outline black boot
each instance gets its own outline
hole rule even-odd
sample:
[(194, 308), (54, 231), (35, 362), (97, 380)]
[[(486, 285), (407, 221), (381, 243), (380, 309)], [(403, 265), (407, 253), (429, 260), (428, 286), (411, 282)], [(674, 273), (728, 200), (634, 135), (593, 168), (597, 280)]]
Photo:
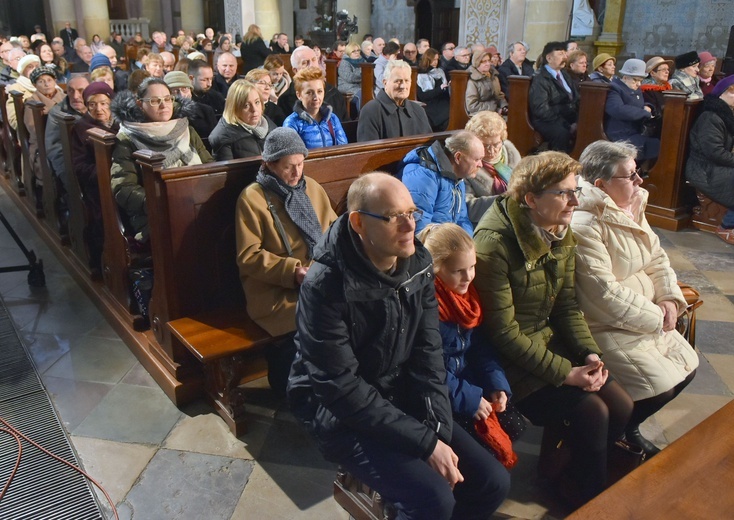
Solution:
[(628, 427), (625, 432), (625, 439), (630, 443), (638, 445), (645, 452), (647, 460), (661, 451), (661, 450), (642, 435), (639, 429), (639, 425), (632, 427)]

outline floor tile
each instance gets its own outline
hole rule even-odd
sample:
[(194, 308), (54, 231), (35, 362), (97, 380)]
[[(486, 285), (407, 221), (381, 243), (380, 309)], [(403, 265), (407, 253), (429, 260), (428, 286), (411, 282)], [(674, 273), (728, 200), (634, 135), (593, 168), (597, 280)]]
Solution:
[(686, 229), (676, 232), (663, 232), (666, 237), (674, 246), (690, 250), (707, 251), (726, 253), (730, 254), (734, 252), (734, 248), (728, 245), (713, 234), (709, 233), (700, 232), (694, 229)]
[(726, 271), (730, 272), (734, 271), (734, 255), (732, 255), (734, 249), (730, 252), (713, 252), (706, 250), (689, 250), (684, 253), (694, 265), (698, 269), (704, 271)]
[(82, 300), (75, 300), (56, 302), (52, 305), (47, 302), (24, 299), (6, 299), (7, 306), (13, 318), (19, 329), (30, 332), (53, 334), (78, 335), (87, 333), (94, 329), (104, 319), (95, 307), (86, 299)]
[(46, 375), (78, 380), (111, 383), (117, 383), (138, 363), (135, 357), (120, 339), (108, 339), (86, 336), (72, 338), (73, 347), (52, 366), (46, 371)]
[(666, 249), (666, 252), (668, 255), (671, 267), (678, 273), (680, 271), (692, 271), (696, 269), (695, 267), (682, 251), (677, 249)]
[(671, 443), (697, 425), (731, 400), (731, 397), (719, 396), (705, 396), (694, 394), (689, 394), (684, 392), (677, 397), (656, 414), (655, 418), (664, 430), (666, 439)]
[(685, 389), (686, 393), (708, 395), (733, 396), (731, 390), (721, 378), (719, 374), (711, 364), (705, 355), (699, 355), (699, 365), (694, 378)]
[[(704, 303), (697, 311), (698, 320), (710, 320), (726, 322), (734, 322), (734, 305), (730, 300), (720, 293), (711, 293), (706, 295), (703, 299)], [(731, 273), (734, 273), (734, 269), (732, 269)]]
[(74, 337), (46, 334), (42, 334), (31, 332), (20, 332), (20, 336), (27, 348), (39, 373), (42, 374), (62, 357), (70, 351), (72, 338)]
[(716, 285), (721, 292), (727, 295), (734, 295), (734, 273), (731, 271), (701, 271), (710, 281)]
[[(102, 485), (110, 496), (115, 504), (124, 499), (157, 450), (150, 446), (128, 443), (122, 443), (99, 439), (75, 436), (71, 436), (72, 441), (80, 457), (86, 471)], [(102, 493), (98, 492), (100, 503), (105, 501)]]
[(706, 355), (710, 353), (719, 354), (734, 354), (734, 344), (731, 342), (734, 337), (734, 323), (698, 319), (696, 329), (696, 347)]
[(705, 354), (705, 356), (708, 360), (721, 379), (727, 386), (731, 392), (734, 392), (734, 355), (718, 354)]
[(75, 435), (127, 442), (160, 445), (176, 423), (180, 419), (181, 413), (161, 390), (132, 385), (118, 384), (73, 432)]
[(58, 411), (63, 425), (68, 431), (72, 431), (79, 426), (115, 386), (109, 384), (81, 381), (70, 379), (44, 376), (42, 380), (52, 399), (54, 405)]
[(252, 462), (224, 457), (162, 449), (153, 457), (124, 501), (134, 513), (135, 520), (212, 519), (226, 519), (231, 517), (253, 468)]
[(696, 270), (692, 270), (690, 271), (679, 271), (676, 273), (679, 281), (686, 283), (698, 290), (702, 295), (710, 293), (720, 293), (719, 288), (703, 274), (703, 272)]
[(158, 386), (154, 379), (140, 363), (135, 363), (131, 369), (125, 375), (120, 382), (122, 383), (141, 386), (145, 386), (153, 388), (158, 388)]
[(238, 439), (231, 432), (221, 417), (213, 412), (191, 416), (184, 414), (165, 440), (163, 446), (168, 449), (187, 451), (244, 459), (254, 459), (253, 454), (247, 449), (255, 441), (260, 447), (271, 426), (263, 421), (249, 421), (247, 434)]

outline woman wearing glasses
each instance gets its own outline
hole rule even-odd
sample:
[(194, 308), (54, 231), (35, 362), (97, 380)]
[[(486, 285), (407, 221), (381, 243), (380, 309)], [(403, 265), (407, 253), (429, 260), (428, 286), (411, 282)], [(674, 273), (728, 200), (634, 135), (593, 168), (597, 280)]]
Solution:
[(141, 83), (135, 95), (129, 91), (120, 92), (111, 104), (111, 113), (121, 123), (112, 157), (111, 180), (113, 194), (120, 208), (125, 211), (136, 240), (140, 242), (148, 242), (149, 232), (145, 202), (145, 191), (142, 185), (142, 175), (132, 154), (138, 150), (150, 150), (165, 154), (164, 169), (204, 163), (214, 161), (197, 133), (189, 124), (190, 101), (184, 99), (174, 100), (169, 87), (163, 79), (150, 77)]
[(609, 140), (614, 141), (627, 141), (636, 146), (638, 151), (637, 160), (641, 162), (657, 158), (660, 150), (660, 140), (655, 137), (649, 137), (645, 126), (662, 115), (653, 112), (653, 106), (646, 103), (640, 88), (642, 82), (647, 75), (645, 62), (638, 59), (628, 59), (620, 71), (621, 78), (615, 77), (611, 82), (605, 108), (604, 130)]
[(274, 87), (268, 71), (261, 68), (257, 68), (249, 71), (245, 77), (246, 80), (254, 84), (259, 92), (263, 109), (263, 114), (277, 126), (282, 126), (286, 116), (283, 111), (276, 103), (272, 101), (271, 96)]
[(679, 394), (694, 377), (698, 361), (697, 353), (675, 329), (677, 318), (687, 307), (667, 255), (645, 217), (648, 192), (640, 186), (642, 182), (635, 167), (636, 148), (631, 144), (597, 141), (586, 148), (580, 158), (582, 169), (579, 185), (583, 190), (571, 223), (578, 242), (576, 254), (576, 281), (578, 300), (594, 339), (603, 353), (604, 364), (634, 400), (633, 414), (624, 433), (627, 440), (642, 447), (649, 457), (661, 450), (642, 436), (639, 430), (639, 425)]
[(513, 400), (517, 407), (533, 424), (545, 427), (544, 436), (556, 438), (550, 450), (541, 450), (540, 469), (553, 457), (552, 449), (565, 443), (571, 450), (570, 463), (552, 481), (560, 495), (576, 506), (605, 490), (607, 475), (607, 450), (623, 433), (632, 409), (632, 400), (618, 383), (608, 378), (608, 373), (600, 357), (600, 352), (577, 305), (574, 285), (576, 240), (569, 227), (579, 194), (575, 176), (580, 169), (579, 163), (560, 152), (545, 152), (521, 160), (514, 170), (506, 194), (497, 199), (478, 224), (474, 235), (477, 257), (475, 286), (478, 291), (484, 315), (479, 331), (500, 359), (513, 392)]

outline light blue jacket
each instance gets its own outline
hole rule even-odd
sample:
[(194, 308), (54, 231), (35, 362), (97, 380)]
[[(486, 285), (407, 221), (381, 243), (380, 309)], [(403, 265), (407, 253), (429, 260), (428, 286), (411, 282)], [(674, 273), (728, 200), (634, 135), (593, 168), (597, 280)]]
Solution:
[[(294, 112), (285, 119), (283, 126), (293, 128), (299, 135), (308, 149), (347, 144), (347, 138), (339, 119), (333, 112), (329, 105), (324, 105), (320, 108), (321, 118), (321, 122), (316, 122), (305, 110), (300, 100), (294, 105)], [(328, 125), (331, 121), (331, 127)]]

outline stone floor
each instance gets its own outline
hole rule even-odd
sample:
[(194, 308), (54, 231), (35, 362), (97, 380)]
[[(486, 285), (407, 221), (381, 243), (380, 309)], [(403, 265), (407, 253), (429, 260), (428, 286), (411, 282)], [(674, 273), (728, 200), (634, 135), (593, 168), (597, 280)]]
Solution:
[[(0, 208), (24, 240), (44, 261), (47, 284), (45, 290), (30, 290), (24, 273), (0, 274), (0, 292), (29, 350), (86, 470), (108, 490), (122, 519), (198, 519), (345, 519), (349, 517), (332, 499), (333, 466), (325, 462), (281, 402), (271, 396), (266, 382), (259, 381), (250, 386), (250, 431), (240, 438), (233, 437), (223, 422), (203, 401), (178, 409), (166, 397), (47, 248), (5, 194), (0, 191)], [(711, 235), (691, 230), (676, 233), (660, 231), (661, 239), (680, 278), (699, 288), (706, 303), (700, 310), (697, 343), (702, 361), (696, 378), (682, 395), (642, 426), (645, 433), (661, 447), (669, 444), (733, 398), (734, 386), (734, 353), (731, 346), (734, 335), (734, 248)], [(565, 514), (535, 483), (534, 470), (539, 448), (540, 431), (532, 427), (515, 446), (521, 461), (513, 471), (513, 491), (495, 517), (528, 519), (559, 518)], [(0, 226), (0, 267), (24, 260), (5, 230)]]

